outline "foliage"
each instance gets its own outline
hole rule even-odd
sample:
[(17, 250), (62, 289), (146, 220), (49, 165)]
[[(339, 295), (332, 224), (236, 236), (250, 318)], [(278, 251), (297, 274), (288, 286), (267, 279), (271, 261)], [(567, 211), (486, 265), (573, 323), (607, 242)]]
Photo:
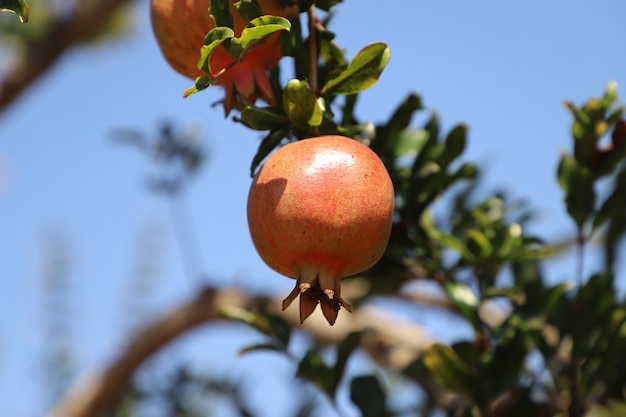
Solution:
[[(555, 178), (562, 190), (566, 212), (571, 219), (578, 266), (566, 282), (548, 283), (543, 274), (543, 264), (568, 246), (526, 233), (533, 213), (524, 203), (503, 194), (479, 192), (480, 168), (463, 159), (469, 127), (459, 124), (444, 132), (438, 113), (428, 110), (420, 96), (410, 92), (386, 121), (375, 124), (354, 114), (358, 98), (380, 77), (390, 58), (390, 49), (383, 41), (366, 45), (349, 61), (324, 22), (314, 18), (316, 8), (331, 13), (337, 1), (298, 1), (311, 30), (305, 37), (302, 21), (259, 15), (256, 0), (240, 1), (239, 10), (253, 20), (238, 38), (234, 36), (227, 4), (216, 0), (210, 10), (219, 26), (206, 35), (197, 67), (206, 72), (185, 95), (211, 87), (228, 68), (209, 69), (209, 55), (223, 44), (235, 60), (240, 59), (267, 35), (281, 31), (285, 55), (294, 62), (294, 77), (282, 85), (278, 67), (271, 78), (280, 105), (273, 107), (240, 101), (235, 121), (255, 131), (265, 132), (249, 171), (252, 175), (267, 156), (283, 143), (321, 134), (343, 134), (369, 145), (382, 158), (394, 183), (397, 204), (393, 229), (386, 253), (377, 265), (347, 282), (360, 283), (362, 290), (352, 298), (355, 311), (382, 297), (398, 305), (419, 306), (407, 288), (416, 282), (431, 284), (445, 300), (439, 305), (471, 329), (471, 336), (451, 343), (429, 343), (399, 369), (383, 359), (367, 343), (369, 328), (348, 332), (337, 344), (311, 340), (303, 355), (293, 356), (294, 337), (305, 331), (266, 307), (270, 300), (262, 299), (255, 308), (225, 307), (220, 313), (230, 324), (248, 326), (263, 337), (262, 342), (243, 348), (242, 355), (263, 351), (295, 360), (295, 377), (315, 387), (334, 406), (340, 408), (341, 386), (347, 384), (351, 403), (366, 417), (401, 414), (387, 401), (393, 393), (383, 376), (389, 374), (420, 389), (424, 396), (409, 412), (413, 415), (478, 416), (603, 416), (624, 413), (626, 381), (626, 303), (616, 295), (614, 283), (619, 246), (626, 231), (626, 123), (615, 83), (609, 83), (603, 94), (580, 105), (566, 101), (565, 106), (572, 116), (572, 150), (561, 155)], [(236, 384), (196, 375), (183, 364), (160, 387), (145, 386), (139, 379), (111, 415), (136, 416), (150, 399), (159, 395), (173, 416), (207, 415), (209, 408), (194, 401), (220, 389), (232, 398), (240, 415), (253, 416)], [(157, 145), (162, 162), (179, 164), (176, 176), (153, 183), (155, 189), (174, 195), (204, 161), (203, 152), (165, 128)], [(582, 262), (592, 239), (599, 243), (604, 258), (600, 269), (585, 277)], [(365, 351), (376, 364), (376, 371), (366, 375), (352, 375), (348, 370), (351, 358)], [(141, 137), (126, 135), (125, 140), (153, 152)], [(305, 403), (299, 415), (311, 413)], [(497, 313), (488, 313), (495, 304)]]
[[(296, 377), (313, 384), (338, 407), (339, 386), (349, 378), (350, 399), (365, 417), (395, 415), (387, 400), (392, 394), (379, 375), (389, 371), (408, 384), (416, 384), (426, 395), (411, 413), (416, 415), (479, 416), (600, 416), (625, 407), (626, 367), (622, 353), (626, 348), (626, 306), (616, 295), (613, 283), (618, 246), (626, 230), (626, 162), (626, 123), (623, 119), (624, 108), (618, 105), (617, 86), (610, 82), (603, 96), (580, 105), (564, 103), (572, 115), (573, 152), (561, 154), (556, 177), (563, 192), (565, 207), (575, 226), (577, 257), (583, 257), (591, 237), (603, 243), (604, 267), (587, 278), (580, 267), (567, 282), (548, 285), (541, 270), (544, 262), (567, 248), (569, 244), (551, 243), (525, 232), (533, 212), (523, 203), (496, 192), (482, 197), (478, 192), (479, 166), (462, 160), (469, 127), (460, 124), (444, 132), (438, 115), (426, 108), (420, 96), (410, 92), (385, 122), (374, 125), (353, 113), (360, 93), (377, 81), (389, 59), (389, 48), (382, 42), (367, 45), (349, 61), (334, 40), (334, 36), (319, 20), (310, 26), (316, 31), (305, 37), (299, 20), (284, 28), (284, 52), (294, 60), (295, 78), (280, 86), (277, 70), (272, 78), (281, 106), (267, 107), (240, 101), (236, 121), (254, 130), (267, 132), (251, 165), (251, 174), (274, 149), (287, 141), (323, 134), (346, 134), (369, 145), (382, 158), (394, 182), (397, 204), (393, 232), (383, 260), (354, 280), (367, 285), (352, 301), (358, 308), (378, 297), (414, 304), (404, 289), (414, 281), (433, 283), (445, 299), (444, 307), (473, 329), (471, 337), (449, 344), (431, 343), (399, 370), (378, 359), (380, 374), (348, 375), (345, 368), (353, 355), (364, 347), (365, 331), (352, 332), (331, 347), (336, 357), (330, 362), (324, 352), (329, 346), (312, 344), (297, 361)], [(298, 328), (265, 307), (249, 310), (228, 307), (221, 312), (226, 319), (244, 324), (263, 334), (266, 340), (243, 349), (244, 354), (262, 350), (292, 358), (292, 339)], [(208, 34), (198, 67), (210, 73), (209, 82), (196, 83), (193, 93), (211, 85), (216, 78), (205, 65), (216, 43), (230, 42), (229, 50), (235, 59), (253, 43), (234, 38), (228, 27), (218, 27)], [(254, 27), (277, 24), (272, 18), (263, 18)], [(318, 8), (332, 12), (333, 2), (319, 3)], [(412, 122), (417, 116), (426, 122), (417, 127)], [(488, 314), (489, 305), (506, 306)], [(222, 14), (216, 21), (230, 21)], [(313, 52), (319, 62), (309, 61)]]
[(30, 9), (29, 5), (23, 0), (0, 0), (0, 12), (11, 12), (16, 14), (21, 22), (24, 23), (28, 22), (29, 15)]

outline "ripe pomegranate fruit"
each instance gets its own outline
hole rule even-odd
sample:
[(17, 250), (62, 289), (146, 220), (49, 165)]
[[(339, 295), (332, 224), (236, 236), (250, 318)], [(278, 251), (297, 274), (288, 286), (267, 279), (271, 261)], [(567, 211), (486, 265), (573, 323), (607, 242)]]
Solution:
[[(181, 74), (192, 79), (205, 74), (196, 67), (197, 66), (206, 33), (215, 27), (213, 19), (209, 14), (210, 0), (151, 0), (150, 13), (154, 35), (165, 58), (172, 68)], [(276, 104), (266, 72), (276, 66), (282, 55), (278, 32), (260, 41), (254, 49), (220, 76), (217, 83), (223, 86), (225, 91), (224, 108), (227, 115), (234, 107), (238, 96), (249, 102), (254, 102), (259, 94), (267, 103)], [(258, 0), (259, 6), (264, 14), (293, 18), (299, 13), (297, 5), (282, 8), (276, 0)], [(210, 57), (210, 68), (216, 73), (233, 63), (233, 59), (224, 47), (220, 46)], [(235, 36), (239, 36), (249, 21), (243, 18), (233, 4), (238, 0), (231, 0), (230, 11), (233, 17)]]
[(350, 305), (340, 297), (340, 279), (366, 270), (378, 261), (386, 248), (391, 230), (394, 207), (394, 192), (392, 183), (384, 164), (372, 150), (355, 140), (340, 136), (323, 136), (290, 143), (279, 149), (270, 156), (255, 176), (249, 192), (247, 211), (250, 233), (257, 251), (266, 264), (279, 273), (297, 280), (294, 289), (283, 302), (283, 310), (300, 294), (300, 321), (302, 322), (313, 312), (319, 301), (323, 313), (329, 323), (334, 324), (341, 306), (351, 311)]

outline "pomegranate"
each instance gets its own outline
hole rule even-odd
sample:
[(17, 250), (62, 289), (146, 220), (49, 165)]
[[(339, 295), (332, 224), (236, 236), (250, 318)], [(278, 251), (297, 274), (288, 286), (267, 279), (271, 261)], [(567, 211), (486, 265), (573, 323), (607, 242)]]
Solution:
[(340, 136), (323, 136), (290, 143), (270, 155), (253, 180), (249, 193), (247, 211), (250, 233), (257, 251), (265, 263), (280, 274), (296, 279), (295, 288), (283, 302), (283, 310), (300, 294), (300, 319), (303, 323), (320, 302), (323, 314), (330, 324), (334, 324), (341, 306), (351, 312), (351, 307), (340, 295), (340, 279), (364, 271), (375, 264), (383, 254), (390, 236), (394, 207), (394, 192), (392, 183), (384, 164), (372, 150), (355, 140)]
[[(205, 74), (197, 68), (201, 50), (206, 33), (215, 27), (213, 19), (209, 14), (210, 0), (151, 0), (150, 9), (153, 31), (163, 55), (172, 68), (181, 74), (192, 79)], [(220, 76), (217, 83), (223, 86), (225, 91), (224, 107), (226, 115), (233, 109), (239, 96), (249, 102), (254, 102), (259, 94), (267, 102), (271, 104), (275, 103), (267, 72), (276, 66), (282, 55), (279, 33), (275, 33), (260, 41), (254, 49)], [(299, 11), (297, 6), (282, 8), (277, 0), (257, 0), (263, 14), (275, 15), (290, 18), (295, 17)], [(233, 59), (224, 47), (220, 46), (210, 57), (210, 69), (216, 73), (233, 63)], [(249, 21), (243, 18), (233, 4), (238, 0), (231, 0), (230, 11), (233, 17), (235, 36), (239, 36)]]

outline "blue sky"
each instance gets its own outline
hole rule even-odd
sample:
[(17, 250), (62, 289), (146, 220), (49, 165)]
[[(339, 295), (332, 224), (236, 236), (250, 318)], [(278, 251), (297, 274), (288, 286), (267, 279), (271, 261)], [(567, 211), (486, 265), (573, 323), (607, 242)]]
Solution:
[[(8, 174), (8, 181), (0, 181), (0, 318), (0, 408), (7, 417), (33, 416), (41, 411), (39, 388), (41, 351), (46, 348), (42, 335), (41, 239), (56, 229), (66, 237), (71, 257), (73, 336), (80, 351), (79, 369), (88, 369), (104, 362), (122, 345), (128, 326), (128, 289), (137, 257), (137, 244), (145, 228), (157, 228), (162, 243), (156, 264), (161, 268), (149, 310), (155, 315), (192, 293), (197, 284), (185, 276), (165, 201), (148, 193), (141, 183), (152, 170), (145, 158), (129, 148), (112, 144), (111, 133), (115, 128), (130, 128), (152, 134), (162, 120), (173, 121), (178, 128), (200, 129), (211, 157), (191, 187), (188, 197), (204, 266), (211, 283), (244, 285), (253, 290), (287, 291), (294, 283), (275, 274), (260, 261), (249, 239), (245, 217), (245, 203), (250, 180), (248, 173), (260, 136), (223, 117), (222, 109), (210, 107), (223, 94), (217, 87), (183, 100), (181, 92), (192, 84), (165, 65), (149, 28), (147, 1), (140, 0), (135, 7), (136, 26), (125, 40), (70, 52), (0, 118), (0, 175)], [(513, 2), (456, 0), (394, 2), (392, 7), (367, 0), (346, 0), (338, 9), (331, 28), (337, 32), (337, 41), (351, 58), (366, 43), (383, 40), (391, 47), (391, 61), (377, 84), (361, 96), (357, 109), (359, 117), (381, 123), (410, 91), (419, 93), (428, 107), (439, 112), (446, 129), (460, 122), (470, 125), (467, 159), (487, 164), (485, 187), (510, 189), (512, 196), (527, 198), (541, 215), (532, 227), (536, 233), (549, 238), (569, 235), (574, 230), (565, 215), (555, 175), (560, 150), (569, 148), (570, 116), (561, 104), (563, 100), (581, 101), (601, 94), (607, 82), (615, 79), (626, 97), (626, 57), (624, 51), (626, 3), (620, 0), (595, 1), (567, 0)], [(232, 355), (242, 341), (226, 339), (215, 352)], [(568, 259), (552, 272), (552, 279), (567, 278)]]

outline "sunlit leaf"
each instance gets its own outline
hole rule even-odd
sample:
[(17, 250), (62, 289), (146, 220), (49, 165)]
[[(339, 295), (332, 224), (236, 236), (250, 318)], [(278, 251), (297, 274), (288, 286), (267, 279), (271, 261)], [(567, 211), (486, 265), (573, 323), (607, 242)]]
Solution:
[(281, 319), (277, 317), (261, 312), (253, 312), (234, 306), (224, 307), (220, 312), (220, 316), (246, 324), (256, 329), (262, 333), (273, 338), (278, 343), (270, 344), (262, 344), (262, 346), (267, 346), (271, 345), (275, 350), (280, 348), (285, 349), (289, 341), (291, 331), (289, 325)]
[(28, 23), (30, 8), (25, 0), (0, 0), (0, 12), (11, 12), (16, 14), (22, 23)]
[(395, 148), (395, 156), (399, 158), (415, 158), (428, 138), (428, 133), (422, 129), (406, 129), (400, 133)]
[(197, 66), (199, 70), (209, 73), (212, 77), (216, 77), (217, 73), (224, 68), (214, 69), (210, 67), (210, 56), (216, 49), (226, 41), (233, 38), (234, 34), (232, 29), (225, 27), (216, 27), (209, 32), (205, 37), (203, 46), (201, 47), (200, 56)]
[(478, 313), (478, 308), (480, 301), (469, 287), (469, 286), (463, 283), (450, 281), (445, 281), (443, 287), (451, 303), (456, 307), (460, 314), (474, 326), (479, 326)]
[(346, 69), (340, 72), (326, 82), (321, 91), (324, 94), (330, 92), (337, 94), (353, 94), (365, 90), (375, 83), (388, 62), (390, 57), (390, 50), (384, 42), (370, 44), (357, 53)]
[(506, 297), (506, 298), (519, 305), (523, 304), (526, 300), (526, 295), (522, 289), (518, 287), (488, 287), (484, 294), (484, 298)]
[(473, 252), (478, 259), (485, 259), (489, 257), (493, 252), (493, 248), (489, 239), (484, 233), (479, 230), (475, 228), (470, 228), (467, 232), (467, 236), (470, 242), (474, 244), (470, 246), (470, 249), (475, 248)]
[(196, 78), (194, 86), (187, 89), (183, 92), (183, 97), (186, 98), (215, 84), (218, 79), (207, 76), (201, 76)]
[(231, 40), (229, 48), (229, 52), (234, 59), (241, 59), (248, 49), (256, 42), (276, 32), (285, 30), (289, 31), (291, 28), (291, 24), (288, 19), (276, 16), (262, 16), (252, 20), (248, 26), (243, 30), (240, 36)]
[(473, 369), (449, 346), (437, 343), (434, 343), (425, 348), (422, 355), (422, 361), (436, 382), (443, 387), (458, 393), (464, 394), (470, 399), (474, 400), (477, 396), (475, 391), (480, 388), (479, 377)]

